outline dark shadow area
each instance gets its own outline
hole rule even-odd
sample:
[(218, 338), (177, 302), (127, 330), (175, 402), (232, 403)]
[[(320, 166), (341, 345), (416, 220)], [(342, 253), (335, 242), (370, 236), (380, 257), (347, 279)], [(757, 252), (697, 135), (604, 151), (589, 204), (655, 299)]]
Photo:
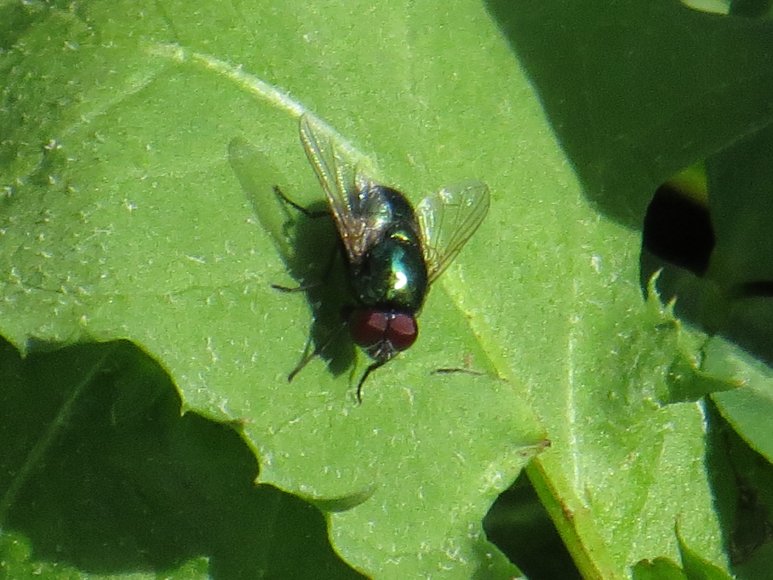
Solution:
[(697, 193), (675, 179), (661, 185), (655, 193), (643, 220), (640, 262), (640, 284), (646, 296), (652, 276), (658, 273), (656, 285), (661, 300), (665, 303), (675, 299), (674, 312), (681, 319), (709, 335), (720, 335), (768, 364), (773, 364), (773, 288), (770, 234), (771, 216), (769, 209), (773, 191), (769, 183), (770, 149), (773, 133), (769, 127), (706, 161), (708, 179)]
[(212, 578), (350, 578), (361, 577), (336, 556), (329, 544), (325, 518), (319, 510), (300, 499), (269, 486), (254, 485), (259, 465), (233, 425), (217, 423), (191, 412), (182, 415), (180, 398), (164, 369), (128, 341), (70, 346), (53, 351), (35, 353), (22, 360), (13, 346), (4, 341), (0, 345), (0, 520), (4, 532), (27, 538), (32, 551), (14, 565), (14, 570), (32, 570), (41, 565), (69, 566), (88, 574), (172, 573), (190, 559), (206, 557)]
[(708, 428), (708, 441), (706, 463), (715, 500), (716, 511), (720, 518), (726, 550), (731, 559), (732, 570), (737, 578), (752, 580), (768, 577), (773, 565), (773, 466), (749, 446), (722, 417), (713, 404), (709, 403)]
[[(687, 270), (701, 277), (706, 271), (715, 241), (708, 207), (687, 195), (674, 185), (666, 183), (658, 188), (646, 211), (643, 227), (643, 249), (660, 259)], [(642, 287), (646, 289), (649, 279), (654, 272), (642, 267)]]
[[(287, 217), (284, 232), (294, 251), (285, 261), (290, 275), (296, 283), (277, 282), (281, 286), (303, 288), (301, 292), (285, 292), (289, 300), (295, 294), (304, 294), (312, 313), (307, 351), (316, 352), (327, 362), (330, 372), (337, 376), (351, 368), (355, 355), (355, 347), (345, 323), (344, 310), (353, 304), (347, 279), (346, 265), (338, 234), (326, 203), (319, 201), (305, 208), (310, 216), (283, 202)], [(290, 193), (282, 190), (291, 200)]]
[[(275, 286), (302, 288), (297, 292), (285, 292), (287, 300), (295, 300), (304, 295), (311, 311), (309, 338), (306, 345), (298, 345), (299, 361), (308, 353), (317, 352), (327, 363), (331, 373), (339, 375), (352, 367), (356, 350), (348, 332), (343, 326), (342, 309), (351, 303), (350, 292), (339, 236), (331, 218), (307, 215), (281, 198), (274, 189), (279, 187), (283, 195), (312, 214), (323, 214), (329, 211), (327, 203), (318, 199), (322, 194), (316, 181), (312, 181), (317, 201), (305, 206), (302, 200), (310, 198), (284, 186), (284, 177), (272, 164), (269, 156), (255, 145), (243, 139), (235, 138), (229, 144), (228, 157), (232, 168), (247, 198), (262, 229), (270, 235), (279, 256), (287, 267), (289, 277), (274, 281)], [(313, 173), (309, 166), (308, 170), (310, 179)], [(288, 375), (295, 369), (287, 369)]]
[(498, 498), (489, 511), (484, 520), (484, 529), (489, 540), (495, 544), (531, 580), (552, 580), (558, 578), (565, 580), (579, 579), (581, 576), (548, 514), (544, 509), (526, 475), (522, 473), (515, 483)]
[(738, 16), (742, 16), (750, 18), (764, 18), (770, 15), (773, 4), (773, 0), (731, 0), (729, 13)]
[(709, 266), (716, 241), (709, 207), (673, 181), (662, 184), (655, 193), (644, 217), (642, 229), (642, 246), (640, 256), (640, 284), (644, 297), (648, 296), (650, 280), (657, 273), (656, 289), (662, 302), (667, 303), (676, 298), (675, 313), (681, 318), (710, 333), (718, 331), (720, 323), (704, 316), (705, 300), (709, 292), (717, 290), (704, 277)]

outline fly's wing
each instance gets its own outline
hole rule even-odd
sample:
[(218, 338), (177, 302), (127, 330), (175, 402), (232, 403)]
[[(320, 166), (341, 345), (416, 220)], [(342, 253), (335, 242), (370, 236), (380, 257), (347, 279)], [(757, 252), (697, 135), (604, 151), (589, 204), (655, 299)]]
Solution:
[(428, 267), (429, 283), (434, 282), (445, 270), (476, 230), (488, 212), (490, 201), (489, 188), (481, 182), (473, 181), (458, 185), (447, 187), (425, 198), (417, 207), (416, 212), (424, 240), (423, 249), (425, 261)]
[(265, 152), (241, 137), (234, 137), (228, 145), (229, 162), (242, 188), (253, 208), (254, 213), (263, 229), (269, 233), (283, 260), (289, 264), (293, 251), (285, 231), (286, 216), (279, 209), (276, 195), (273, 190), (274, 184), (281, 183), (282, 175), (274, 166)]
[(300, 117), (300, 138), (308, 159), (326, 196), (334, 221), (350, 262), (358, 263), (370, 244), (369, 240), (374, 234), (365, 209), (368, 193), (373, 189), (370, 181), (355, 170), (352, 162), (339, 150), (334, 146), (327, 132), (307, 115)]

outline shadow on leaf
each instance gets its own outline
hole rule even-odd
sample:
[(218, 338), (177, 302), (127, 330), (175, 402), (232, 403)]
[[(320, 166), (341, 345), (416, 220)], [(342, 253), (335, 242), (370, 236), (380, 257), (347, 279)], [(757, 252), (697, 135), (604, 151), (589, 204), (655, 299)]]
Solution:
[[(265, 154), (244, 139), (234, 138), (229, 145), (229, 161), (248, 199), (261, 226), (270, 236), (294, 283), (277, 279), (276, 285), (290, 288), (297, 287), (301, 288), (312, 312), (309, 339), (303, 354), (316, 352), (327, 362), (330, 372), (337, 376), (352, 367), (355, 354), (354, 344), (343, 327), (342, 310), (352, 302), (346, 278), (345, 265), (340, 252), (338, 236), (331, 218), (306, 215), (283, 200), (275, 193), (274, 188), (278, 186), (287, 197), (302, 205), (296, 197), (296, 192), (285, 187), (284, 180)], [(328, 212), (325, 201), (317, 201), (305, 207), (311, 213)], [(294, 292), (287, 292), (287, 299), (292, 301)]]
[(180, 397), (164, 370), (130, 342), (118, 342), (69, 346), (56, 351), (35, 353), (25, 359), (7, 342), (0, 343), (0, 398), (0, 449), (0, 518), (5, 532), (28, 539), (31, 549), (24, 562), (14, 561), (14, 571), (31, 570), (41, 562), (56, 562), (87, 573), (114, 574), (142, 571), (169, 572), (203, 557), (209, 561), (209, 573), (213, 578), (274, 577), (359, 577), (330, 549), (324, 517), (314, 506), (268, 485), (254, 485), (259, 465), (233, 425), (217, 423), (193, 412), (182, 414)]

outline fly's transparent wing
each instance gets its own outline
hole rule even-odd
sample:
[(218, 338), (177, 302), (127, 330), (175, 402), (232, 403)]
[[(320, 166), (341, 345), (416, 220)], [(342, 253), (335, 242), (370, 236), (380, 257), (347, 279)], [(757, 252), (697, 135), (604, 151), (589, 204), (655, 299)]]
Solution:
[(335, 147), (327, 131), (307, 115), (300, 117), (300, 138), (308, 159), (320, 183), (328, 201), (334, 221), (350, 262), (356, 263), (365, 252), (368, 229), (368, 218), (362, 213), (363, 198), (370, 189), (368, 180), (357, 173), (352, 162)]
[(490, 203), (489, 189), (486, 185), (477, 181), (473, 181), (454, 186), (447, 187), (425, 198), (415, 210), (422, 232), (424, 240), (423, 250), (428, 269), (430, 283), (434, 282), (443, 272), (459, 253), (464, 245), (478, 228), (488, 211)]

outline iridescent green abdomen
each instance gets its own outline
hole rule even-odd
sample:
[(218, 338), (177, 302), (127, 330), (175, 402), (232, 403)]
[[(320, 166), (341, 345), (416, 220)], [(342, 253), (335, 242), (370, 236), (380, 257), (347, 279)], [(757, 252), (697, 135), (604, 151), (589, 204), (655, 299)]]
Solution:
[(411, 205), (400, 193), (389, 188), (379, 186), (378, 196), (381, 212), (377, 215), (378, 220), (383, 220), (382, 235), (378, 242), (373, 244), (357, 264), (350, 264), (351, 272), (350, 280), (355, 296), (363, 306), (382, 306), (416, 313), (422, 307), (428, 287), (428, 275), (422, 249), (419, 228)]

